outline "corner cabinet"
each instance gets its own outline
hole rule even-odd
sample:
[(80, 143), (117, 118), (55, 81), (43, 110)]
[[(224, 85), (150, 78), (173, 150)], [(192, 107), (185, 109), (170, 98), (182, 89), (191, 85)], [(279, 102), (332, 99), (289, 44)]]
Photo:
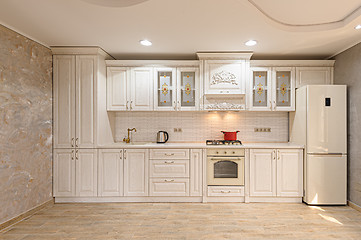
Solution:
[(149, 111), (153, 110), (153, 68), (147, 67), (136, 67), (132, 68), (126, 67), (107, 67), (107, 111)]
[(54, 86), (53, 90), (54, 100), (54, 148), (71, 148), (75, 147), (84, 148), (93, 148), (95, 143), (94, 124), (94, 85), (97, 75), (97, 56), (85, 55), (54, 55), (54, 62), (53, 60), (54, 71), (53, 75), (54, 79)]
[(303, 150), (299, 149), (250, 149), (250, 197), (302, 197), (303, 193)]
[(249, 88), (249, 110), (260, 111), (295, 111), (295, 67), (275, 67), (271, 68), (263, 67), (253, 67), (250, 72), (251, 72)]

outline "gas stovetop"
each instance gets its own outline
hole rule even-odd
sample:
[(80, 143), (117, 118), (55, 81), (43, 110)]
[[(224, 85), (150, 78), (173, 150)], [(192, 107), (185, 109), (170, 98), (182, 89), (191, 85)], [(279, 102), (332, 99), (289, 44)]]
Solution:
[(206, 140), (206, 145), (242, 145), (242, 142), (239, 140), (235, 140), (231, 141), (227, 140)]

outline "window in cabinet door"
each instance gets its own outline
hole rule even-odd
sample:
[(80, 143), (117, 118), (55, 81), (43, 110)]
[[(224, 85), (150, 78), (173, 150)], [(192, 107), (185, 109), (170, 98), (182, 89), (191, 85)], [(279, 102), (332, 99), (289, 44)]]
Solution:
[(267, 71), (256, 71), (254, 72), (253, 73), (253, 106), (256, 107), (267, 107), (267, 103), (268, 101), (267, 97), (268, 85), (268, 76)]
[(158, 72), (158, 106), (163, 107), (172, 107), (173, 86), (172, 72)]
[(284, 106), (288, 107), (291, 106), (291, 88), (290, 90), (291, 84), (291, 72), (289, 71), (278, 71), (276, 74), (276, 105), (279, 106)]
[(195, 105), (195, 72), (182, 72), (181, 75), (181, 106), (194, 107)]

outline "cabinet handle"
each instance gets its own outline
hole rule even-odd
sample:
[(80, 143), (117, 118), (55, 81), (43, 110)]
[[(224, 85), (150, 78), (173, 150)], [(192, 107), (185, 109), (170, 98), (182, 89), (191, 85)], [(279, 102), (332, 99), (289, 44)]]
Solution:
[(132, 102), (134, 101), (130, 101), (130, 110), (132, 110)]
[(124, 159), (126, 159), (126, 150), (124, 150)]
[(163, 163), (170, 164), (174, 163), (174, 161), (166, 161)]
[(76, 138), (75, 141), (75, 146), (78, 147), (78, 138)]
[(71, 159), (74, 160), (74, 150), (72, 150), (72, 154)]
[(74, 138), (72, 138), (71, 141), (71, 147), (74, 147)]
[(280, 160), (280, 153), (278, 149), (277, 154), (277, 159)]
[(122, 160), (122, 150), (120, 150), (120, 160)]
[(78, 150), (76, 150), (75, 155), (75, 159), (78, 160)]
[(180, 102), (179, 100), (177, 106), (178, 104), (178, 110), (180, 110), (181, 105), (180, 107)]
[(127, 110), (130, 108), (128, 107), (129, 101), (127, 101), (126, 106), (126, 110)]
[(273, 150), (273, 160), (276, 160), (276, 150)]
[(165, 179), (164, 181), (167, 182), (174, 182), (174, 179), (169, 180)]
[(174, 107), (173, 107), (175, 111), (176, 109), (176, 101), (173, 102)]
[(273, 110), (275, 110), (276, 106), (276, 101), (274, 99), (273, 104), (274, 102), (273, 106)]
[(174, 156), (174, 153), (168, 154), (169, 153), (165, 153), (165, 156)]
[(272, 101), (271, 100), (269, 101), (270, 107), (269, 107), (272, 111)]
[(221, 193), (231, 193), (231, 191), (229, 190), (227, 191), (221, 190)]

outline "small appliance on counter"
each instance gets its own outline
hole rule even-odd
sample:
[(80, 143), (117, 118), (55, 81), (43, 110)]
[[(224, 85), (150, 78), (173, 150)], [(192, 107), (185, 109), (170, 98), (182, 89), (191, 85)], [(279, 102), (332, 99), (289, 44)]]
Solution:
[(169, 138), (169, 134), (165, 131), (158, 131), (157, 136), (157, 143), (165, 143), (167, 142)]
[(224, 140), (229, 141), (236, 141), (237, 139), (237, 134), (239, 131), (230, 132), (222, 131), (221, 131), (224, 135)]

